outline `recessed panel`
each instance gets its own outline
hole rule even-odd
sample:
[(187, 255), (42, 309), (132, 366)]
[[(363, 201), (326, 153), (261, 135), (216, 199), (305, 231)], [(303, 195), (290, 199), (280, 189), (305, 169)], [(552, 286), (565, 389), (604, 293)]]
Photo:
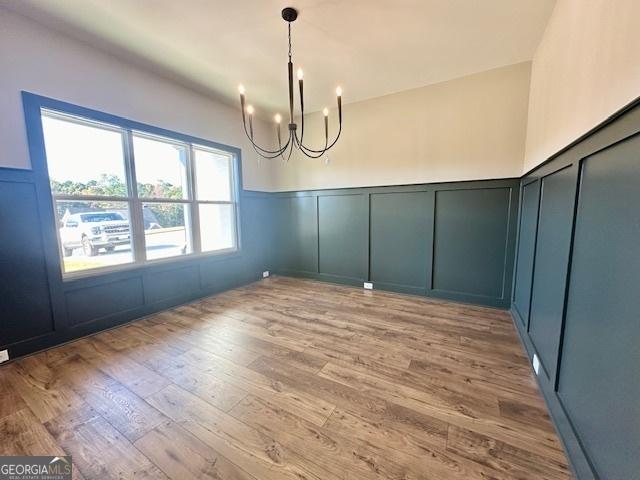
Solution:
[(577, 179), (577, 170), (571, 166), (545, 177), (542, 181), (536, 252), (534, 263), (534, 274), (530, 316), (529, 333), (547, 375), (551, 378), (555, 378), (558, 352), (562, 323), (562, 319), (575, 199), (575, 191)]
[(640, 469), (640, 342), (640, 136), (601, 152), (584, 161), (577, 214), (559, 384), (559, 395), (600, 478), (621, 479), (638, 478)]
[(522, 188), (520, 226), (517, 251), (516, 268), (514, 291), (514, 304), (525, 327), (528, 321), (530, 306), (533, 266), (538, 215), (539, 197), (539, 181), (535, 181), (526, 185)]
[(181, 267), (145, 274), (143, 279), (146, 304), (150, 304), (164, 300), (177, 297), (188, 297), (196, 295), (200, 290), (200, 283), (198, 266), (190, 266), (188, 267)]
[(298, 272), (318, 272), (318, 261), (317, 252), (318, 248), (317, 229), (317, 212), (316, 197), (306, 196), (277, 199), (280, 217), (280, 228), (277, 236), (278, 240), (277, 248), (280, 253), (281, 265), (283, 269)]
[(218, 258), (200, 262), (200, 273), (202, 285), (204, 289), (218, 291), (234, 287), (240, 284), (247, 276), (244, 269), (246, 268), (241, 257), (230, 257), (228, 258)]
[(120, 281), (106, 283), (106, 284), (72, 290), (65, 294), (70, 325), (76, 325), (116, 314), (142, 306), (144, 302), (141, 277), (137, 277)]
[(505, 263), (510, 205), (510, 188), (496, 188), (492, 189), (453, 190), (436, 192), (434, 247), (433, 272), (433, 289), (443, 291), (499, 299), (503, 297)]
[(363, 280), (366, 276), (366, 266), (368, 246), (368, 220), (367, 197), (363, 195), (337, 195), (333, 196), (320, 196), (318, 208), (319, 212), (319, 257), (320, 273), (352, 279)]
[(409, 192), (407, 193), (388, 193), (371, 195), (371, 235), (370, 242), (371, 254), (370, 258), (371, 280), (375, 283), (379, 282), (393, 285), (426, 288), (430, 240), (433, 218), (433, 203), (428, 192)]
[(53, 331), (53, 324), (47, 276), (35, 190), (32, 184), (22, 183), (0, 182), (0, 238), (2, 238), (2, 253), (0, 257), (0, 345), (5, 345)]

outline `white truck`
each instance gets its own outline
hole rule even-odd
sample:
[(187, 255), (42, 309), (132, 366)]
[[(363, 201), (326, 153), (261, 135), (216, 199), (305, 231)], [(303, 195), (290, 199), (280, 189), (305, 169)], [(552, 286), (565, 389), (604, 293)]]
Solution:
[(130, 243), (130, 229), (128, 220), (119, 212), (102, 211), (98, 212), (79, 213), (68, 215), (61, 221), (60, 235), (63, 251), (65, 257), (71, 256), (74, 249), (81, 248), (86, 256), (96, 256), (102, 247), (108, 252), (112, 252), (116, 246)]

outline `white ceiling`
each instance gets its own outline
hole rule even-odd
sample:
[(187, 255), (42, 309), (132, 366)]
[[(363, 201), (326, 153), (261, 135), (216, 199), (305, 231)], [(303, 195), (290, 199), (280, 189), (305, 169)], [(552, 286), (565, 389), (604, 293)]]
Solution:
[(281, 8), (291, 5), (298, 9), (301, 15), (293, 25), (294, 63), (305, 70), (305, 107), (311, 112), (334, 102), (335, 86), (342, 85), (347, 103), (423, 86), (497, 67), (530, 60), (541, 37), (556, 0), (218, 0), (0, 0), (0, 4), (118, 55), (142, 64), (201, 91), (229, 101), (237, 100), (237, 83), (245, 84), (250, 101), (262, 109), (285, 111), (287, 103), (286, 78), (287, 45), (286, 24), (280, 17)]

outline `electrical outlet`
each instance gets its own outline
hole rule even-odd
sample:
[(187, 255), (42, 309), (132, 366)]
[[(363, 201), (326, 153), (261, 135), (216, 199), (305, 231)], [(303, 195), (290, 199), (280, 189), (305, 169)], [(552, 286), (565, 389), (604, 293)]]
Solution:
[(539, 375), (540, 363), (539, 359), (537, 355), (538, 354), (534, 354), (532, 363), (534, 371), (535, 371), (536, 375)]
[(364, 289), (372, 290), (373, 288), (373, 283), (369, 282), (364, 282)]
[(270, 272), (268, 271), (264, 271), (262, 274), (263, 278), (266, 278), (270, 276)]
[(4, 350), (0, 351), (0, 364), (9, 360), (9, 357), (8, 350)]

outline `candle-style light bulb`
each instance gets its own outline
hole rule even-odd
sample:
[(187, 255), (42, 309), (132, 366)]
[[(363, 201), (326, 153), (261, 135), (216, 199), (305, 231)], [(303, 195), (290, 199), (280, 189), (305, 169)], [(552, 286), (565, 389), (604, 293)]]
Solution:
[(300, 67), (297, 71), (297, 75), (299, 87), (300, 110), (301, 122), (301, 140), (304, 136), (304, 89), (303, 72)]
[(328, 142), (328, 120), (329, 112), (328, 108), (325, 107), (323, 110), (324, 118), (325, 142), (325, 149)]
[(339, 123), (341, 126), (342, 120), (342, 89), (339, 85), (336, 89), (337, 100), (338, 108), (338, 115)]
[(281, 115), (280, 114), (276, 114), (274, 118), (276, 123), (280, 124), (282, 119)]
[[(244, 87), (241, 83), (238, 87), (238, 90), (240, 95), (240, 99), (242, 115), (243, 124), (244, 126), (246, 121), (245, 114), (245, 89)], [(246, 131), (246, 126), (245, 129)]]
[(249, 115), (252, 115), (254, 112), (254, 107), (252, 105), (248, 105), (246, 110)]

